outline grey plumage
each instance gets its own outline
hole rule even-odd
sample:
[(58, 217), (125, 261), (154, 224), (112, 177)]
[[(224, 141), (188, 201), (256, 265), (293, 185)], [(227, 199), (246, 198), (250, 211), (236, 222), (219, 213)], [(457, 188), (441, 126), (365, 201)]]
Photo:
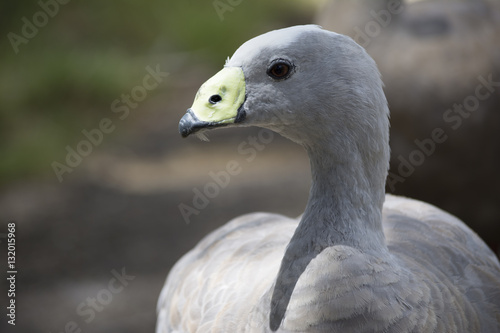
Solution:
[[(388, 109), (376, 65), (364, 50), (347, 37), (323, 30), (316, 26), (300, 26), (275, 31), (256, 37), (241, 46), (225, 66), (243, 68), (246, 86), (246, 98), (242, 107), (247, 115), (244, 121), (230, 126), (258, 126), (271, 129), (304, 146), (310, 156), (313, 181), (308, 204), (302, 217), (293, 219), (278, 215), (259, 213), (239, 217), (208, 235), (176, 264), (170, 273), (159, 300), (157, 332), (500, 332), (500, 263), (480, 238), (458, 219), (430, 205), (414, 200), (384, 194), (389, 155), (388, 136)], [(285, 80), (273, 80), (266, 73), (270, 63), (282, 58), (293, 64), (293, 73)]]

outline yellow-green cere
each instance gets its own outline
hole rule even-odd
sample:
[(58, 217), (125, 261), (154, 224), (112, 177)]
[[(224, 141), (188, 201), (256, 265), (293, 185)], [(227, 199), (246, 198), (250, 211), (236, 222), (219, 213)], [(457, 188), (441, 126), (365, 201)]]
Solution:
[(239, 67), (225, 67), (202, 85), (197, 93), (191, 109), (198, 119), (204, 121), (214, 123), (232, 123), (235, 121), (239, 107), (243, 104), (245, 97), (245, 80), (243, 70)]

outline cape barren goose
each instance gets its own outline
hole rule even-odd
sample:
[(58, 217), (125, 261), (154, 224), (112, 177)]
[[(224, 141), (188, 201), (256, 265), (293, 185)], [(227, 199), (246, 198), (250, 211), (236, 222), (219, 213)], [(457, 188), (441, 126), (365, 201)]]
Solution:
[(317, 26), (307, 25), (272, 31), (245, 42), (227, 62), (223, 69), (201, 87), (192, 106), (180, 121), (179, 128), (183, 137), (218, 127), (257, 126), (273, 130), (301, 145), (307, 150), (311, 162), (312, 185), (306, 210), (299, 219), (264, 213), (249, 214), (236, 218), (208, 235), (193, 249), (181, 258), (171, 270), (159, 299), (157, 332), (500, 332), (500, 264), (493, 253), (477, 235), (458, 219), (435, 207), (419, 201), (384, 194), (389, 158), (389, 135), (388, 108), (377, 66), (368, 54), (349, 37), (324, 30)]

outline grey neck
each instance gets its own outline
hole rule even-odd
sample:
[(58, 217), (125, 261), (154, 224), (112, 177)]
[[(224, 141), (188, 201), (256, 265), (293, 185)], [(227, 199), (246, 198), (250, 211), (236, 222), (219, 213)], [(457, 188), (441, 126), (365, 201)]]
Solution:
[(385, 147), (379, 151), (369, 145), (365, 146), (368, 150), (361, 151), (356, 147), (349, 147), (343, 152), (338, 149), (332, 151), (327, 148), (336, 147), (335, 143), (325, 141), (322, 145), (306, 146), (311, 163), (312, 185), (306, 209), (300, 222), (288, 246), (282, 261), (271, 300), (270, 326), (273, 331), (278, 329), (283, 318), (296, 282), (311, 260), (327, 247), (338, 245), (344, 245), (356, 248), (363, 252), (375, 254), (387, 251), (382, 226), (382, 207), (385, 196), (384, 184), (387, 167), (387, 152)]
[(382, 228), (382, 207), (385, 196), (385, 170), (375, 165), (370, 165), (358, 151), (350, 151), (350, 159), (335, 159), (332, 152), (321, 149), (309, 150), (308, 151), (311, 164), (312, 184), (306, 209), (292, 241), (296, 243), (303, 243), (314, 244), (322, 249), (336, 245), (345, 245), (353, 247), (365, 252), (377, 252), (386, 249), (385, 240)]

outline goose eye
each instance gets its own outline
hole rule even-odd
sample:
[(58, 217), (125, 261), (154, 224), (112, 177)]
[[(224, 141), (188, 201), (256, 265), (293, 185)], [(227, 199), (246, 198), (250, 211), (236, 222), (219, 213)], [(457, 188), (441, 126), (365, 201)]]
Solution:
[(275, 62), (268, 68), (267, 73), (270, 77), (277, 80), (281, 80), (287, 78), (291, 73), (292, 65), (286, 61), (284, 60), (279, 60)]

